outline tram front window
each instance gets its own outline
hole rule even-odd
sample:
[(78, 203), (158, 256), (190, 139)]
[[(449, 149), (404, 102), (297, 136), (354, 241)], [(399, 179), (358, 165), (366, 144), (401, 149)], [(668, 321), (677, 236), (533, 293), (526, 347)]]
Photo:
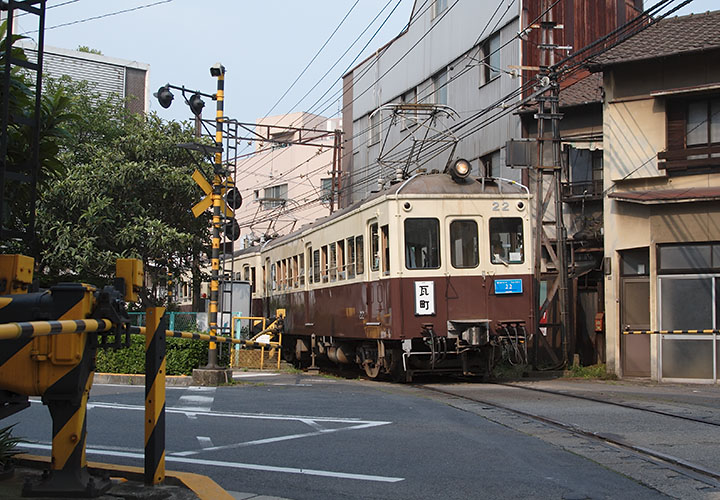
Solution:
[(479, 262), (478, 249), (478, 236), (477, 223), (472, 220), (453, 220), (450, 225), (451, 262), (454, 268), (476, 268)]
[(410, 218), (405, 220), (404, 226), (405, 246), (405, 261), (407, 269), (435, 269), (440, 267), (439, 240), (439, 221), (435, 218)]
[(489, 223), (491, 263), (496, 264), (515, 264), (524, 262), (523, 237), (523, 222), (521, 218), (509, 218), (492, 218)]

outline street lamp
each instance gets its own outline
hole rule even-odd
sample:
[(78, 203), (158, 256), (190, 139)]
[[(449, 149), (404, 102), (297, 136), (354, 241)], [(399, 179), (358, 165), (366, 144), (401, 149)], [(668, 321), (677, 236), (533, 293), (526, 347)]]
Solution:
[[(224, 113), (224, 81), (225, 67), (218, 62), (210, 68), (210, 74), (217, 79), (217, 91), (215, 95), (210, 95), (167, 84), (159, 89), (154, 95), (164, 109), (171, 105), (173, 98), (170, 88), (180, 90), (195, 117), (200, 115), (205, 104), (201, 96), (212, 98), (217, 103), (214, 157), (212, 185), (210, 195), (212, 210), (212, 243), (211, 266), (210, 300), (208, 318), (210, 335), (217, 336), (219, 275), (220, 238), (223, 228), (227, 237), (233, 241), (239, 237), (240, 230), (237, 220), (233, 219), (227, 224), (223, 224), (221, 215), (223, 206), (226, 202), (223, 198), (223, 186), (226, 182), (227, 171), (222, 164), (222, 148)], [(217, 347), (216, 342), (209, 342), (207, 369), (219, 369)], [(233, 186), (233, 190), (227, 193), (229, 206), (234, 209), (241, 203), (240, 193)], [(186, 92), (193, 93), (189, 98), (185, 97)]]

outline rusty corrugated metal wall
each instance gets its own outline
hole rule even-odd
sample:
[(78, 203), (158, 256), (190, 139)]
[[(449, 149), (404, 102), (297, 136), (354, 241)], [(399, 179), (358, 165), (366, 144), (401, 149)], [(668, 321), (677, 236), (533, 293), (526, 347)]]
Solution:
[[(562, 0), (551, 9), (552, 19), (558, 23), (564, 25), (563, 29), (554, 30), (552, 43), (565, 46), (571, 46), (576, 51), (586, 46), (637, 16), (642, 12), (642, 0)], [(522, 47), (524, 66), (538, 66), (542, 64), (551, 64), (555, 61), (541, 61), (541, 52), (536, 46), (540, 43), (547, 43), (551, 41), (540, 41), (540, 30), (534, 29), (529, 34)], [(525, 0), (523, 4), (523, 27), (537, 18), (552, 4), (555, 0)], [(566, 53), (562, 51), (557, 53), (556, 57), (561, 57)], [(524, 72), (525, 77), (532, 76), (533, 72)]]

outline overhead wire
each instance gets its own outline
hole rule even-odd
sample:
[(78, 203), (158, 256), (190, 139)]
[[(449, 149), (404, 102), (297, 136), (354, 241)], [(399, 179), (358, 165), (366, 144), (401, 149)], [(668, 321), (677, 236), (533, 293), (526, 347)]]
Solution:
[[(155, 2), (130, 8), (108, 13), (83, 19), (81, 19), (48, 27), (45, 27), (45, 31), (49, 30), (78, 24), (122, 14), (139, 10), (171, 2), (174, 0), (160, 0)], [(21, 34), (23, 35), (36, 32), (39, 30), (30, 30)]]
[(267, 118), (270, 114), (287, 95), (307, 71), (313, 63), (322, 52), (345, 22), (360, 1), (356, 0), (330, 35), (323, 44), (288, 88), (265, 115), (264, 118)]

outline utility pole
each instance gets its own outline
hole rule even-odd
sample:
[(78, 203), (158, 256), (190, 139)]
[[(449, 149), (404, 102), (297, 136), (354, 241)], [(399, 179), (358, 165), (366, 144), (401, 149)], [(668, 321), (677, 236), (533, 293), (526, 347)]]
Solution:
[[(538, 158), (536, 174), (536, 210), (534, 274), (536, 290), (537, 312), (535, 328), (534, 357), (534, 365), (538, 367), (538, 352), (542, 341), (554, 364), (564, 366), (568, 359), (568, 338), (571, 331), (569, 312), (567, 249), (567, 231), (564, 224), (561, 182), (561, 146), (559, 100), (559, 85), (556, 72), (552, 71), (553, 64), (552, 55), (554, 50), (561, 47), (554, 43), (554, 30), (561, 28), (552, 18), (552, 9), (549, 9), (540, 23), (540, 43), (538, 47), (542, 52), (539, 77), (541, 87), (549, 87), (549, 91), (538, 97), (537, 130)], [(547, 290), (545, 302), (540, 303), (540, 283), (542, 279), (542, 251), (544, 247), (557, 273)], [(555, 330), (559, 332), (562, 351), (562, 359), (558, 358), (553, 350), (554, 336), (550, 336), (549, 343), (539, 328), (545, 328), (547, 333)], [(555, 311), (559, 317), (559, 323), (540, 323), (548, 310)], [(552, 144), (552, 160), (549, 165), (545, 163), (546, 141)], [(554, 224), (554, 247), (545, 229), (546, 224)], [(552, 176), (548, 191), (544, 193), (544, 176)], [(548, 119), (551, 123), (551, 137), (546, 137), (545, 123)], [(551, 195), (554, 199), (553, 213), (549, 212)], [(551, 214), (553, 220), (545, 221), (545, 214)]]
[[(211, 75), (217, 78), (217, 83), (216, 104), (217, 102), (215, 145), (217, 149), (214, 156), (214, 173), (212, 185), (212, 204), (213, 208), (212, 225), (211, 281), (209, 313), (208, 318), (210, 335), (217, 336), (217, 331), (219, 280), (219, 266), (220, 244), (221, 218), (222, 188), (225, 171), (222, 164), (222, 151), (224, 108), (224, 81), (225, 67), (218, 63), (211, 68)], [(217, 343), (210, 342), (206, 369), (218, 369)]]

